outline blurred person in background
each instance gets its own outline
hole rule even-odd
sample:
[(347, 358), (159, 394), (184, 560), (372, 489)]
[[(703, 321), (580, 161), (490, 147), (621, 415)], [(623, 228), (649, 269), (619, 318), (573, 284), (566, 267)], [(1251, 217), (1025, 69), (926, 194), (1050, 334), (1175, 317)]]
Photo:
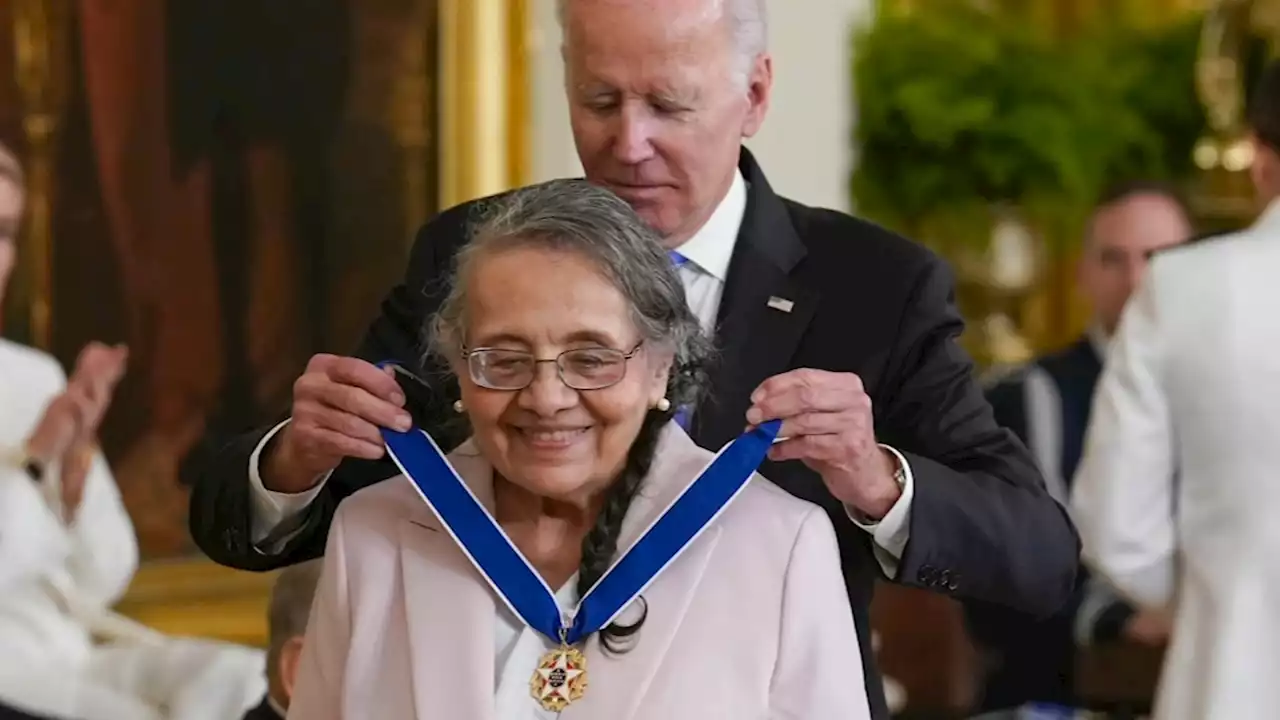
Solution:
[[(857, 627), (874, 717), (889, 716), (871, 649), (868, 605), (880, 577), (947, 595), (983, 599), (1040, 614), (1053, 613), (1069, 599), (1078, 563), (1078, 542), (1068, 515), (1047, 493), (1033, 459), (1008, 431), (998, 427), (956, 339), (964, 325), (952, 299), (954, 284), (945, 262), (916, 244), (859, 219), (781, 198), (743, 142), (757, 133), (768, 111), (774, 75), (763, 0), (565, 0), (559, 3), (570, 122), (586, 177), (626, 200), (675, 253), (690, 306), (721, 351), (707, 399), (681, 416), (685, 427), (700, 447), (720, 448), (750, 425), (781, 418), (785, 440), (774, 446), (760, 473), (791, 494), (824, 507), (838, 532), (843, 573)], [(470, 202), (442, 213), (419, 232), (401, 284), (392, 290), (355, 357), (315, 356), (294, 387), (291, 420), (241, 436), (222, 450), (194, 486), (190, 505), (193, 538), (213, 560), (245, 569), (266, 570), (320, 555), (338, 503), (356, 490), (399, 474), (385, 456), (379, 427), (405, 427), (413, 418), (450, 450), (466, 437), (453, 428), (459, 388), (435, 359), (424, 366), (422, 325), (448, 293), (447, 277), (477, 204)], [(432, 385), (404, 390), (370, 361), (397, 360)]]
[[(1192, 223), (1181, 198), (1171, 189), (1150, 181), (1121, 184), (1105, 192), (1090, 217), (1078, 268), (1078, 287), (1091, 306), (1094, 317), (1085, 334), (1063, 350), (1039, 358), (1000, 379), (987, 392), (998, 422), (1017, 433), (1036, 457), (1051, 494), (1064, 505), (1069, 501), (1069, 484), (1078, 464), (1095, 387), (1102, 371), (1108, 345), (1130, 295), (1135, 291), (1153, 253), (1184, 243), (1193, 235)], [(1050, 619), (1040, 619), (986, 603), (965, 603), (969, 631), (985, 657), (982, 694), (977, 710), (985, 712), (1010, 709), (1034, 702), (1072, 707), (1078, 704), (1073, 685), (1077, 646), (1122, 640), (1161, 645), (1168, 633), (1168, 618), (1159, 610), (1137, 611), (1114, 594), (1102, 581), (1081, 574), (1077, 579), (1077, 598)]]
[(286, 568), (280, 572), (274, 583), (268, 607), (268, 625), (269, 641), (266, 670), (268, 689), (261, 702), (244, 716), (243, 720), (285, 720), (296, 681), (306, 628), (322, 567), (321, 561), (313, 560)]
[[(13, 155), (6, 151), (0, 151), (0, 298), (3, 298), (6, 285), (14, 267), (16, 258), (16, 242), (24, 201), (22, 189), (23, 181), (22, 172)], [(22, 575), (21, 567), (31, 564), (31, 557), (39, 557), (39, 549), (20, 545), (12, 547), (0, 544), (0, 592), (4, 591), (10, 578)], [(0, 697), (0, 720), (51, 720), (46, 716), (37, 716), (7, 704)], [(3, 498), (4, 493), (17, 485), (7, 477), (17, 470), (7, 465), (0, 469), (0, 509), (9, 506)], [(0, 532), (12, 532), (20, 518), (12, 518), (0, 513)], [(0, 349), (5, 346), (0, 340)]]
[[(0, 339), (0, 701), (25, 711), (62, 718), (92, 720), (225, 720), (238, 717), (261, 692), (261, 656), (258, 651), (210, 642), (168, 638), (112, 613), (110, 607), (126, 591), (140, 559), (134, 531), (107, 463), (97, 446), (97, 430), (124, 370), (128, 351), (91, 342), (82, 352), (69, 379), (56, 360), (36, 350)], [(0, 300), (15, 259), (15, 236), (20, 220), (24, 189), (21, 171), (12, 153), (0, 146)]]
[(1255, 156), (1250, 172), (1264, 211), (1251, 229), (1164, 253), (1155, 259), (1120, 322), (1098, 389), (1072, 496), (1073, 515), (1080, 527), (1086, 562), (1136, 606), (1173, 613), (1173, 628), (1157, 695), (1155, 716), (1161, 720), (1218, 720), (1273, 717), (1280, 706), (1280, 537), (1276, 517), (1280, 504), (1280, 292), (1280, 61), (1271, 61), (1251, 99), (1249, 113)]

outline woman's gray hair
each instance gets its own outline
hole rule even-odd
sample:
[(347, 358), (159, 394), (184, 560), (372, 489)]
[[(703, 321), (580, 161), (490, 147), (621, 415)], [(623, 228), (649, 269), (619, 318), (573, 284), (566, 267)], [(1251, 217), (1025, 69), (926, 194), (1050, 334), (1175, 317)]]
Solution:
[[(472, 224), (469, 242), (457, 253), (449, 293), (428, 326), (429, 349), (448, 362), (456, 358), (465, 341), (467, 297), (472, 265), (487, 253), (521, 247), (537, 247), (579, 255), (593, 262), (605, 278), (626, 298), (634, 323), (646, 343), (671, 351), (674, 359), (667, 396), (674, 407), (695, 402), (705, 383), (705, 373), (713, 348), (688, 306), (682, 282), (657, 233), (647, 226), (630, 206), (611, 192), (581, 179), (552, 181), (527, 187), (493, 198), (485, 203)], [(553, 277), (545, 281), (554, 286)]]

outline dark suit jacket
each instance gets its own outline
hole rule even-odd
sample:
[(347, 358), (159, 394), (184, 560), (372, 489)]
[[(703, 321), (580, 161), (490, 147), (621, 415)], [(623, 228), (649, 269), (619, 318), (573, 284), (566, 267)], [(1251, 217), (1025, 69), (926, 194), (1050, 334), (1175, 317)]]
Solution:
[(25, 711), (0, 703), (0, 720), (55, 720), (47, 716), (31, 714)]
[(274, 710), (269, 703), (265, 696), (261, 703), (246, 713), (242, 720), (286, 720)]
[[(908, 543), (898, 571), (898, 582), (949, 594), (1004, 603), (1034, 614), (1051, 614), (1069, 598), (1078, 562), (1078, 538), (1064, 510), (1049, 496), (1031, 457), (1019, 441), (996, 424), (967, 358), (955, 341), (963, 326), (953, 302), (953, 284), (945, 264), (922, 247), (868, 223), (837, 212), (807, 207), (775, 195), (750, 153), (743, 151), (740, 167), (749, 185), (746, 214), (730, 265), (720, 311), (717, 341), (723, 360), (713, 372), (710, 399), (697, 410), (692, 435), (702, 446), (715, 449), (741, 433), (752, 390), (770, 375), (805, 367), (858, 374), (872, 399), (878, 438), (905, 453), (916, 479)], [(280, 555), (266, 556), (251, 547), (247, 459), (264, 432), (247, 435), (225, 449), (195, 486), (191, 501), (191, 525), (196, 542), (215, 561), (243, 569), (266, 570), (321, 555), (334, 507), (343, 497), (370, 483), (397, 474), (389, 463), (344, 462), (313, 505), (307, 526)], [(419, 231), (404, 283), (391, 292), (358, 354), (369, 360), (395, 359), (415, 365), (421, 355), (419, 329), (442, 300), (452, 256), (463, 242), (473, 204), (448, 210)], [(798, 462), (764, 465), (760, 472), (784, 489), (827, 508), (838, 530), (844, 573), (861, 638), (869, 694), (876, 717), (888, 717), (869, 638), (868, 610), (874, 582), (882, 574), (873, 556), (871, 536), (851, 523), (818, 476)], [(457, 384), (443, 382), (436, 392), (409, 399), (421, 425), (450, 445), (462, 439), (445, 435)], [(767, 306), (770, 296), (791, 299), (795, 306), (788, 314)]]
[[(1081, 703), (1074, 690), (1077, 649), (1075, 639), (1076, 616), (1085, 593), (1086, 573), (1081, 569), (1072, 599), (1052, 617), (1040, 618), (997, 605), (975, 601), (965, 602), (966, 618), (971, 635), (992, 661), (983, 683), (983, 693), (976, 710), (984, 712), (1014, 707), (1036, 701), (1076, 706)], [(999, 380), (986, 392), (998, 422), (1026, 441), (1036, 433), (1036, 424), (1047, 423), (1057, 427), (1060, 452), (1056, 471), (1069, 488), (1082, 455), (1094, 392), (1104, 366), (1092, 342), (1085, 336), (1063, 350), (1036, 359), (1031, 365)], [(1116, 641), (1135, 608), (1119, 600), (1106, 607), (1093, 623), (1091, 640), (1096, 643)], [(1027, 373), (1034, 369), (1044, 372), (1057, 390), (1058, 418), (1046, 418), (1038, 413), (1056, 409), (1048, 406), (1029, 410), (1026, 391)]]

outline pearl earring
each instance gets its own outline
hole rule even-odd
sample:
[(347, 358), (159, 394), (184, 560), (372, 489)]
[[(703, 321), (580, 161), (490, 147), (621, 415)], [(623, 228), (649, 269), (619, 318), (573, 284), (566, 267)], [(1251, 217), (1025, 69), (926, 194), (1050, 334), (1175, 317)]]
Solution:
[(660, 412), (666, 412), (670, 410), (671, 404), (669, 400), (665, 396), (657, 401), (655, 408)]
[(453, 408), (456, 413), (463, 413), (465, 409), (464, 405), (461, 398), (453, 403)]

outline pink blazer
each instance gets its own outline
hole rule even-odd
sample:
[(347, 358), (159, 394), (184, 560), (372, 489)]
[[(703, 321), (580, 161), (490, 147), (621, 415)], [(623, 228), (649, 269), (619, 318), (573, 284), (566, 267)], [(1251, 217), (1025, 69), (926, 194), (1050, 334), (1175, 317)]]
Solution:
[[(792, 497), (757, 475), (727, 509), (644, 592), (649, 614), (630, 652), (606, 655), (595, 638), (586, 642), (589, 682), (585, 696), (560, 713), (563, 720), (749, 720), (753, 719), (862, 720), (869, 718), (857, 637), (841, 573), (835, 537), (828, 516), (816, 506)], [(495, 716), (495, 603), (500, 603), (406, 479), (396, 478), (364, 489), (342, 502), (333, 521), (289, 719), (334, 720), (506, 720)], [(674, 425), (665, 431), (650, 477), (625, 518), (619, 548), (627, 548), (712, 458)], [(482, 502), (492, 508), (492, 471), (469, 442), (451, 453), (450, 461)]]

